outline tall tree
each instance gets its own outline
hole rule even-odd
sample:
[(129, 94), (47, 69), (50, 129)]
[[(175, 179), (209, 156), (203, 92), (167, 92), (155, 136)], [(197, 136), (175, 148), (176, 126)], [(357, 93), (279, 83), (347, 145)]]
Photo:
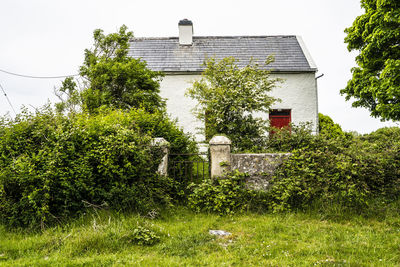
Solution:
[(356, 62), (358, 66), (352, 69), (352, 78), (348, 83), (345, 89), (341, 89), (341, 94), (345, 95), (347, 100), (354, 98), (353, 107), (364, 107), (370, 110), (372, 116), (379, 117), (383, 120), (400, 120), (400, 1), (396, 0), (361, 0), (361, 5), (365, 10), (365, 14), (357, 17), (353, 23), (353, 25), (345, 30), (347, 34), (345, 41), (348, 45), (348, 51), (356, 50), (361, 52), (356, 58)]
[[(205, 133), (207, 140), (216, 134), (226, 134), (232, 141), (234, 150), (244, 150), (251, 149), (258, 146), (262, 146), (265, 139), (264, 134), (269, 122), (259, 117), (255, 116), (255, 112), (267, 112), (276, 99), (272, 97), (268, 94), (280, 79), (270, 78), (270, 71), (263, 69), (259, 65), (252, 61), (248, 65), (243, 68), (239, 68), (235, 58), (229, 57), (218, 62), (214, 57), (205, 62), (206, 67), (200, 79), (194, 82), (192, 87), (187, 90), (186, 94), (192, 98), (197, 100), (198, 104), (194, 111), (197, 117), (205, 123)], [(272, 62), (272, 57), (266, 61), (266, 65)]]
[(75, 110), (77, 105), (91, 113), (96, 111), (99, 107), (104, 106), (123, 109), (129, 109), (134, 107), (139, 108), (139, 107), (151, 112), (165, 108), (165, 103), (159, 95), (159, 82), (161, 77), (161, 73), (152, 71), (146, 67), (146, 63), (128, 56), (129, 46), (129, 41), (133, 36), (133, 32), (127, 31), (127, 27), (123, 25), (118, 32), (106, 35), (99, 29), (95, 30), (93, 35), (94, 41), (94, 45), (92, 49), (86, 49), (84, 61), (80, 69), (79, 73), (83, 81), (81, 91), (77, 94), (77, 83), (71, 78), (67, 78), (57, 92), (59, 96), (67, 95), (66, 99), (57, 105), (59, 110)]

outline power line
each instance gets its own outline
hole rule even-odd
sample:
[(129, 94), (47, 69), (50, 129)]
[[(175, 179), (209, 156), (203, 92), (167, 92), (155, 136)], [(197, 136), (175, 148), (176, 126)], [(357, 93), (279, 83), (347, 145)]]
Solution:
[(16, 76), (21, 77), (27, 78), (42, 79), (46, 79), (63, 78), (79, 76), (79, 74), (66, 75), (56, 76), (36, 76), (21, 74), (11, 72), (1, 69), (0, 68), (0, 72), (6, 73), (7, 74)]
[(0, 83), (0, 88), (1, 88), (4, 94), (4, 95), (6, 98), (14, 113), (16, 116), (16, 112), (13, 106), (6, 93), (4, 89), (1, 85)]

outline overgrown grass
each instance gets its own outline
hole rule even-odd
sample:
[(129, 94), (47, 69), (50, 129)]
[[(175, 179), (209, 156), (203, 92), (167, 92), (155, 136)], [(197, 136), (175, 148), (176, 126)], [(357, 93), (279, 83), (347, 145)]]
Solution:
[[(212, 214), (197, 214), (182, 208), (177, 208), (164, 214), (152, 213), (147, 217), (125, 214), (112, 214), (108, 212), (88, 214), (68, 224), (47, 229), (42, 232), (28, 232), (24, 230), (10, 230), (0, 225), (0, 266), (9, 266), (167, 266), (308, 266), (312, 265), (333, 266), (398, 266), (400, 262), (400, 215), (383, 216), (377, 219), (358, 216), (327, 216), (314, 212), (294, 212), (283, 214), (245, 214), (222, 217)], [(153, 234), (153, 242), (139, 244), (135, 238), (135, 229), (145, 229)], [(231, 236), (219, 238), (209, 235), (209, 229), (219, 229), (231, 232)]]

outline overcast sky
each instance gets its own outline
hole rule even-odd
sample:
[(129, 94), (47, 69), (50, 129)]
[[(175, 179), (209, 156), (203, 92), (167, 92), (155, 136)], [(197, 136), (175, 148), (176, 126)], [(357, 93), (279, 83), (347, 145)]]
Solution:
[[(93, 29), (102, 28), (107, 33), (114, 32), (124, 23), (138, 37), (155, 37), (178, 36), (178, 21), (186, 17), (194, 22), (194, 36), (233, 35), (301, 35), (319, 70), (317, 75), (324, 74), (318, 81), (319, 111), (331, 117), (345, 130), (366, 133), (381, 127), (396, 124), (388, 122), (384, 123), (370, 117), (368, 111), (360, 108), (354, 109), (339, 93), (351, 76), (350, 69), (355, 66), (354, 59), (357, 53), (349, 53), (343, 41), (345, 28), (351, 25), (355, 18), (362, 13), (359, 0), (250, 0), (246, 1), (224, 0), (180, 1), (176, 0), (162, 1), (147, 0), (143, 1), (103, 0), (0, 0), (0, 69), (27, 75), (40, 76), (54, 76), (76, 74), (83, 59), (84, 48), (91, 48)], [(54, 88), (60, 86), (61, 79), (31, 79), (12, 76), (0, 72), (0, 83), (18, 113), (23, 104), (29, 108), (42, 106), (49, 98), (53, 103), (56, 99), (53, 92)], [(14, 116), (10, 106), (1, 91), (0, 100), (0, 116), (9, 113)]]

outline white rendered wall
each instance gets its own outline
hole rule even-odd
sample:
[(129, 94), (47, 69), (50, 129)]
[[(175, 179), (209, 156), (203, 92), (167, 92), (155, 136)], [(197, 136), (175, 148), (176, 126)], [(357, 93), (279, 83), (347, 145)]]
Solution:
[[(291, 115), (292, 123), (297, 124), (304, 122), (311, 122), (313, 132), (317, 134), (318, 124), (318, 116), (317, 93), (315, 74), (311, 73), (288, 74), (271, 74), (273, 78), (278, 77), (284, 79), (271, 93), (271, 95), (282, 100), (282, 102), (278, 102), (271, 108), (278, 109), (291, 109)], [(195, 135), (197, 141), (204, 141), (204, 137), (198, 128), (204, 127), (201, 122), (194, 117), (192, 110), (195, 106), (196, 102), (190, 98), (184, 96), (186, 89), (192, 86), (193, 81), (200, 78), (200, 75), (166, 75), (161, 83), (161, 96), (167, 99), (167, 110), (172, 118), (178, 118), (178, 125), (183, 127), (184, 131)], [(263, 115), (268, 118), (268, 113)]]
[(297, 125), (301, 123), (308, 122), (312, 122), (312, 130), (314, 134), (318, 133), (318, 100), (315, 73), (310, 73), (288, 74), (273, 74), (270, 76), (274, 78), (278, 77), (285, 80), (277, 86), (271, 93), (271, 96), (281, 99), (283, 101), (275, 103), (272, 107), (274, 109), (291, 109), (291, 119), (293, 124)]
[(204, 135), (198, 133), (201, 131), (197, 128), (203, 127), (202, 123), (196, 119), (191, 110), (196, 106), (196, 102), (189, 97), (185, 97), (185, 92), (187, 88), (191, 87), (193, 81), (200, 78), (200, 75), (166, 75), (163, 79), (160, 85), (160, 93), (161, 97), (167, 99), (167, 111), (173, 119), (177, 118), (179, 126), (183, 127), (184, 131), (193, 134), (198, 142), (204, 141)]

